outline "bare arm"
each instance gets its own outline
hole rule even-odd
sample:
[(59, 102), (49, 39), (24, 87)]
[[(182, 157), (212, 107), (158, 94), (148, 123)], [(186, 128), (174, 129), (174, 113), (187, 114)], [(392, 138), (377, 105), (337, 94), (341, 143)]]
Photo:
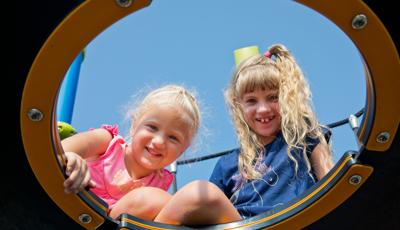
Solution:
[(90, 160), (95, 159), (100, 155), (102, 155), (107, 149), (108, 145), (112, 138), (111, 134), (105, 129), (100, 128), (76, 134), (61, 141), (64, 152), (73, 152), (77, 154), (86, 160)]
[(77, 193), (83, 190), (87, 186), (91, 187), (95, 187), (97, 185), (92, 181), (90, 179), (90, 175), (89, 170), (86, 163), (86, 160), (93, 160), (105, 152), (112, 137), (108, 131), (104, 129), (96, 129), (76, 134), (61, 141), (61, 143), (65, 153), (65, 157), (67, 161), (66, 169), (66, 173), (68, 177), (64, 182), (64, 189), (66, 193)]
[(323, 141), (316, 146), (311, 154), (311, 165), (318, 180), (321, 180), (329, 171), (333, 166), (334, 164), (332, 159), (332, 155), (330, 149), (328, 145), (325, 141)]

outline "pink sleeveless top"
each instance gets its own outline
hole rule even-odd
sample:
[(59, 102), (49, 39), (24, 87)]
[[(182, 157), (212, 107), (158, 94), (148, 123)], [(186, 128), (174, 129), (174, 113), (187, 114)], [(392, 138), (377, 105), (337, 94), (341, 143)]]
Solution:
[(125, 166), (124, 159), (124, 155), (127, 144), (123, 138), (118, 133), (118, 125), (102, 125), (101, 127), (109, 131), (113, 137), (105, 153), (97, 159), (93, 161), (87, 161), (91, 177), (92, 180), (96, 183), (96, 187), (90, 190), (105, 201), (111, 209), (117, 201), (130, 191), (136, 188), (144, 186), (156, 187), (167, 191), (173, 180), (173, 175), (168, 170), (164, 169), (160, 173), (156, 172), (140, 179), (134, 180), (131, 178)]

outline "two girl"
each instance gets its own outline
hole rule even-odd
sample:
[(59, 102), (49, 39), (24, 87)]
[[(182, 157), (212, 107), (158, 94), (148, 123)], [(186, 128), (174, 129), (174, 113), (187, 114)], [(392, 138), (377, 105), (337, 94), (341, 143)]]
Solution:
[[(204, 181), (195, 181), (182, 188), (173, 196), (148, 187), (139, 187), (150, 190), (138, 195), (140, 189), (136, 188), (113, 204), (110, 214), (113, 218), (124, 211), (142, 218), (133, 207), (150, 205), (156, 211), (150, 215), (144, 215), (147, 219), (169, 224), (217, 224), (235, 221), (262, 213), (284, 204), (300, 195), (325, 175), (333, 166), (331, 151), (324, 137), (330, 131), (319, 124), (311, 106), (311, 94), (307, 83), (293, 56), (283, 45), (274, 45), (263, 55), (253, 55), (240, 63), (225, 93), (225, 97), (233, 119), (240, 147), (228, 154), (220, 158), (210, 178), (210, 182)], [(161, 172), (163, 176), (157, 177), (165, 185), (169, 183), (169, 174), (161, 169), (169, 164), (187, 148), (198, 127), (199, 117), (198, 107), (193, 105), (194, 97), (188, 97), (191, 110), (171, 106), (171, 99), (160, 102), (156, 100), (152, 103), (146, 103), (145, 110), (134, 118), (131, 133), (133, 141), (131, 145), (126, 145), (125, 164), (130, 177), (135, 180)], [(135, 142), (136, 135), (140, 135), (139, 128), (146, 125), (148, 119), (155, 120), (157, 125), (150, 125), (148, 132), (165, 133), (170, 129), (175, 131), (164, 137), (180, 140), (180, 144), (172, 147), (170, 159), (157, 161), (158, 157), (164, 158), (164, 153), (158, 150), (152, 142)], [(113, 148), (108, 145), (112, 135), (108, 134), (102, 145), (96, 144), (97, 152), (95, 159), (85, 155), (80, 155), (89, 160), (96, 160)], [(83, 166), (81, 179), (68, 178), (66, 182), (75, 181), (74, 191), (87, 185), (88, 177)], [(163, 121), (160, 115), (169, 114), (168, 109), (174, 111), (177, 115)], [(76, 152), (63, 143), (64, 151)], [(104, 173), (109, 177), (115, 177), (115, 174)], [(140, 199), (136, 198), (143, 194), (147, 195)], [(159, 194), (156, 198), (150, 193)], [(105, 137), (106, 132), (101, 130)], [(170, 127), (164, 130), (164, 126)]]

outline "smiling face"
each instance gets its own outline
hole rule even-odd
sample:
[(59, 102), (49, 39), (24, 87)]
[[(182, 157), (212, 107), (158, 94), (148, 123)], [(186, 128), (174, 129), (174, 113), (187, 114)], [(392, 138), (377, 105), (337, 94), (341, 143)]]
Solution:
[(244, 93), (240, 100), (240, 105), (243, 112), (244, 118), (246, 122), (254, 132), (260, 136), (263, 144), (267, 144), (271, 142), (276, 136), (280, 129), (281, 119), (279, 109), (278, 94), (278, 90), (261, 89), (257, 89), (252, 92)]
[(130, 132), (132, 139), (131, 145), (127, 148), (127, 158), (126, 163), (129, 171), (134, 171), (134, 174), (142, 176), (155, 170), (161, 169), (172, 163), (175, 160), (187, 149), (192, 139), (191, 128), (189, 124), (190, 121), (183, 110), (169, 106), (158, 105), (145, 111), (138, 120), (133, 125)]

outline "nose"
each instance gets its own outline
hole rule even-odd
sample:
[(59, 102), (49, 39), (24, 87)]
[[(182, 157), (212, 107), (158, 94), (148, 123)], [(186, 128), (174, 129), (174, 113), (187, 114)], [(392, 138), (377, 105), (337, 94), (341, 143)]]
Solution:
[(165, 137), (164, 139), (163, 135), (159, 134), (153, 137), (155, 138), (152, 139), (152, 143), (155, 148), (159, 149), (163, 149), (165, 146)]
[(271, 107), (270, 107), (269, 103), (265, 102), (260, 102), (257, 108), (257, 112), (260, 113), (265, 113), (271, 111)]

